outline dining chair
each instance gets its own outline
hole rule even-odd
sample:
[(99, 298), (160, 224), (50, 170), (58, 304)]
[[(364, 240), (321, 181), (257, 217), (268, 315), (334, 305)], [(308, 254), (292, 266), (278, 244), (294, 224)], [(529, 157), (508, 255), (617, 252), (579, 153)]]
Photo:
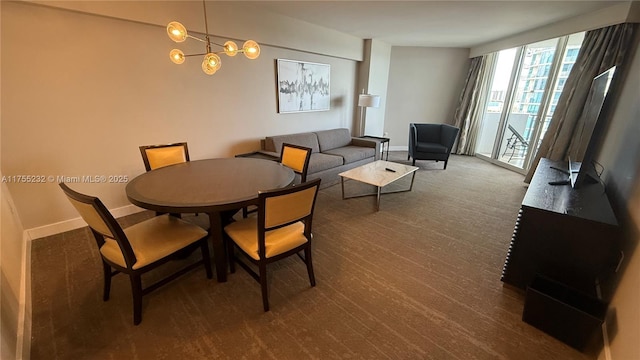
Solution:
[[(281, 149), (279, 161), (281, 164), (290, 168), (300, 177), (300, 183), (306, 182), (307, 172), (308, 172), (309, 162), (312, 151), (312, 149), (307, 147), (288, 143), (283, 143)], [(243, 218), (246, 218), (249, 214), (254, 212), (258, 209), (254, 208), (243, 207)]]
[[(123, 229), (105, 206), (98, 198), (76, 192), (63, 183), (58, 184), (89, 227), (96, 241), (103, 264), (104, 281), (103, 300), (108, 301), (110, 293), (111, 278), (118, 273), (128, 274), (130, 280), (133, 298), (133, 324), (138, 325), (142, 319), (142, 297), (152, 291), (194, 268), (203, 265), (208, 279), (213, 278), (208, 245), (208, 232), (198, 226), (169, 215), (157, 216)], [(200, 247), (203, 258), (146, 287), (142, 287), (142, 275), (174, 258), (178, 258), (183, 250), (192, 251)]]
[(189, 156), (188, 147), (186, 142), (181, 142), (177, 143), (152, 145), (144, 145), (139, 147), (142, 156), (146, 171), (149, 171), (166, 166), (189, 161)]
[[(187, 142), (178, 142), (176, 143), (139, 146), (146, 172), (167, 166), (186, 162), (190, 161)], [(209, 219), (205, 216), (201, 216), (197, 214), (180, 215), (182, 214), (171, 214), (174, 216), (182, 218), (203, 228), (208, 230), (210, 227)], [(155, 213), (159, 216), (165, 213), (159, 212)]]
[[(224, 228), (224, 234), (227, 245), (231, 273), (235, 272), (235, 262), (245, 269), (261, 286), (264, 311), (269, 311), (269, 307), (267, 283), (267, 265), (274, 262), (303, 251), (305, 256), (299, 256), (306, 265), (311, 287), (316, 286), (312, 262), (311, 247), (312, 220), (318, 191), (321, 179), (317, 179), (284, 188), (264, 191), (260, 191), (258, 195), (258, 208), (257, 215), (231, 223)], [(239, 249), (247, 260), (258, 267), (258, 274), (244, 262), (235, 256), (235, 248)]]
[(300, 182), (306, 182), (306, 180), (309, 164), (309, 160), (313, 149), (306, 147), (287, 143), (283, 143), (279, 162), (292, 169), (297, 174), (300, 176)]

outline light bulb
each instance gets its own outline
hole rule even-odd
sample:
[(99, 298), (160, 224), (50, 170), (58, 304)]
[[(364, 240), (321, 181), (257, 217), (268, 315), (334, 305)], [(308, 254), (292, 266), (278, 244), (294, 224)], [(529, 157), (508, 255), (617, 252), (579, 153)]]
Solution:
[(209, 53), (205, 55), (205, 56), (202, 63), (202, 68), (205, 73), (209, 75), (212, 75), (220, 69), (221, 65), (221, 61), (218, 55), (217, 55), (213, 53)]
[(238, 47), (236, 43), (232, 41), (228, 41), (223, 45), (225, 54), (231, 57), (235, 56), (236, 55), (238, 51)]
[(249, 59), (253, 59), (251, 60), (258, 58), (260, 54), (260, 48), (258, 44), (254, 41), (252, 40), (248, 40), (244, 43), (243, 48), (244, 55)]
[(173, 41), (178, 42), (182, 42), (186, 40), (187, 36), (187, 31), (185, 27), (180, 23), (176, 21), (172, 21), (174, 22), (170, 22), (167, 26), (167, 31), (168, 35)]
[(180, 64), (184, 63), (185, 59), (185, 55), (184, 54), (181, 50), (177, 49), (174, 49), (170, 51), (170, 58), (172, 62), (176, 64)]

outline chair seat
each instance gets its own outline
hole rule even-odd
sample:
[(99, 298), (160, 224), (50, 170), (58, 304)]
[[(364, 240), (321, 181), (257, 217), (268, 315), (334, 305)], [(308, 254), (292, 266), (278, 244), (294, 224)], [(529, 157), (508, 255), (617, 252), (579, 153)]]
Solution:
[[(270, 258), (286, 252), (299, 246), (307, 242), (304, 232), (304, 224), (301, 222), (297, 222), (288, 226), (267, 232), (265, 235), (265, 257)], [(250, 217), (226, 226), (225, 231), (243, 251), (254, 259), (259, 261), (258, 248), (258, 226), (256, 217)]]
[(438, 143), (433, 143), (419, 142), (415, 144), (415, 149), (417, 152), (430, 153), (448, 153), (448, 148), (445, 146)]
[[(123, 230), (130, 242), (137, 261), (132, 267), (134, 269), (139, 269), (171, 254), (182, 248), (198, 241), (207, 235), (207, 231), (200, 227), (187, 222), (175, 217), (167, 215), (163, 215), (154, 217), (150, 219), (132, 226)], [(107, 238), (104, 245), (99, 249), (103, 256), (113, 262), (123, 267), (127, 267), (121, 251), (116, 241), (112, 239)]]

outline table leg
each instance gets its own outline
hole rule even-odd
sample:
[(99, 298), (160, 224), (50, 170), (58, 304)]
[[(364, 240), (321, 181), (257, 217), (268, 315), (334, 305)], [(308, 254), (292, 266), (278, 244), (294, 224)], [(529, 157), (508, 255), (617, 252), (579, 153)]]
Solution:
[(408, 191), (411, 191), (413, 186), (416, 172), (415, 170), (412, 175), (412, 177), (409, 189)]
[(381, 192), (381, 186), (377, 186), (377, 196), (376, 207), (376, 211), (379, 211), (380, 204)]
[(215, 262), (217, 281), (220, 282), (227, 282), (227, 257), (223, 239), (222, 214), (218, 212), (208, 213), (210, 221), (210, 235), (213, 248), (214, 262)]
[(344, 182), (344, 177), (341, 177), (341, 183), (342, 195), (342, 199), (345, 200)]

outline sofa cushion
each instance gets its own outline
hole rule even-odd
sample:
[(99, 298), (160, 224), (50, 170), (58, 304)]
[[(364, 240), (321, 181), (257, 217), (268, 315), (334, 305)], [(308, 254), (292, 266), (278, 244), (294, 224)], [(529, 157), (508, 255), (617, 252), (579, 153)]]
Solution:
[(344, 163), (347, 164), (368, 158), (372, 158), (375, 157), (375, 148), (352, 146), (344, 146), (323, 152), (324, 154), (328, 154), (340, 156), (344, 158)]
[(296, 145), (303, 146), (311, 148), (313, 153), (320, 152), (320, 148), (318, 144), (318, 140), (316, 134), (311, 132), (303, 133), (283, 135), (265, 137), (265, 150), (280, 153), (283, 143), (288, 143)]
[(426, 153), (448, 153), (448, 151), (447, 147), (442, 145), (438, 143), (434, 143), (418, 142), (415, 147), (415, 148), (417, 152)]
[(334, 129), (314, 132), (316, 133), (319, 146), (321, 152), (325, 152), (329, 150), (345, 146), (350, 145), (351, 141), (351, 136), (349, 130), (345, 128), (337, 128), (339, 129)]
[(310, 157), (308, 170), (308, 174), (319, 172), (324, 170), (340, 166), (344, 164), (344, 160), (341, 156), (331, 155), (320, 153), (312, 153)]

